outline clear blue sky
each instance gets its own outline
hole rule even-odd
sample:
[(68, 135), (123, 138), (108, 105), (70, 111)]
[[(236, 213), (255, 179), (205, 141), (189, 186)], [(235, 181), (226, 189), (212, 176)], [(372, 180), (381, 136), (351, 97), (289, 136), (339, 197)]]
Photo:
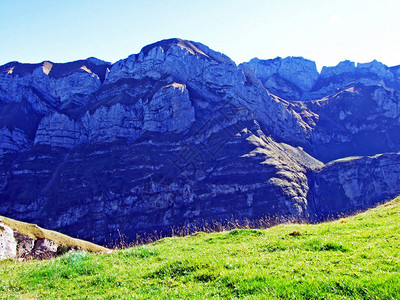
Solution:
[(302, 56), (316, 61), (319, 68), (324, 65), (336, 65), (340, 60), (348, 59), (358, 62), (365, 62), (376, 59), (390, 66), (400, 64), (400, 0), (242, 0), (200, 0), (196, 1), (186, 0), (133, 0), (129, 1), (117, 0), (34, 0), (0, 0), (0, 65), (13, 60), (32, 63), (47, 60), (58, 62), (65, 62), (93, 56), (113, 62), (139, 51), (145, 45), (165, 38), (178, 37), (200, 42), (231, 57), (237, 64), (255, 57), (266, 59), (278, 56)]

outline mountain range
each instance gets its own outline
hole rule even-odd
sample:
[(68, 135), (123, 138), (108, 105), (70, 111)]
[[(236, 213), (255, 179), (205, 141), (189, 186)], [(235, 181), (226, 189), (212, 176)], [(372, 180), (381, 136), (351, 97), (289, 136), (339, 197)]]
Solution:
[(253, 220), (267, 216), (277, 216), (315, 221), (368, 208), (400, 194), (400, 66), (390, 67), (376, 61), (360, 64), (344, 61), (333, 67), (323, 67), (319, 73), (314, 62), (300, 57), (277, 58), (268, 60), (254, 59), (237, 66), (230, 58), (200, 43), (178, 39), (168, 39), (146, 46), (141, 51), (113, 64), (94, 58), (67, 63), (44, 62), (37, 64), (11, 62), (0, 67), (0, 215), (29, 222), (73, 236), (105, 244), (124, 234), (131, 240), (137, 235), (157, 231), (169, 232), (172, 228), (200, 222), (224, 221), (228, 219)]

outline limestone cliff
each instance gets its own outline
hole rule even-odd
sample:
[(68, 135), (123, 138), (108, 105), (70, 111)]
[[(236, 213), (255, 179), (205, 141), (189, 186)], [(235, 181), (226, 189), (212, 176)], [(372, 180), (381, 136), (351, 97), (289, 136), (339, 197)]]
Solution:
[(400, 194), (400, 154), (396, 153), (389, 153), (387, 154), (380, 154), (370, 157), (351, 157), (338, 160), (331, 162), (325, 166), (314, 175), (312, 182), (312, 205), (310, 202), (310, 211), (316, 211), (321, 215), (325, 215), (329, 214), (333, 216), (344, 213), (353, 212), (356, 210), (362, 210), (377, 203), (392, 199), (394, 195)]
[[(112, 64), (93, 58), (65, 64), (46, 62), (31, 65), (14, 62), (0, 67), (0, 214), (36, 223), (75, 236), (106, 243), (119, 237), (118, 231), (132, 239), (138, 234), (160, 230), (168, 232), (172, 226), (179, 226), (198, 220), (250, 219), (271, 215), (307, 217), (313, 215), (324, 216), (366, 208), (398, 193), (395, 184), (398, 178), (395, 154), (384, 154), (395, 166), (389, 171), (384, 164), (370, 163), (374, 154), (400, 151), (399, 81), (398, 67), (389, 68), (377, 62), (356, 65), (347, 61), (318, 73), (314, 62), (296, 57), (264, 61), (256, 59), (237, 67), (231, 59), (199, 43), (172, 38), (146, 46), (140, 52)], [(362, 172), (361, 180), (349, 185), (344, 178), (352, 172)], [(351, 164), (330, 161), (356, 155), (364, 157)], [(377, 187), (373, 192), (365, 188), (365, 181)], [(342, 197), (335, 202), (328, 192)]]

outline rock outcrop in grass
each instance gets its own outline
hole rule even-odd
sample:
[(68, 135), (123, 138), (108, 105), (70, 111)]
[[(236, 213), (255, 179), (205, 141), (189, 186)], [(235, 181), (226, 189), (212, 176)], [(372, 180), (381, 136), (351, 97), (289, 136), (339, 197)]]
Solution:
[(9, 258), (22, 260), (33, 259), (47, 259), (64, 254), (70, 250), (79, 250), (93, 252), (106, 252), (110, 250), (89, 242), (77, 239), (52, 231), (41, 228), (35, 224), (31, 224), (14, 220), (0, 216), (0, 260)]

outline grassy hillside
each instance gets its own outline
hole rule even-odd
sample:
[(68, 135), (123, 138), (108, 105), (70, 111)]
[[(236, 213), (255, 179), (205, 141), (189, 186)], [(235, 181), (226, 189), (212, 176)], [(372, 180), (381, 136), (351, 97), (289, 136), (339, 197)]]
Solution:
[(10, 227), (18, 230), (18, 233), (31, 237), (35, 240), (40, 239), (47, 239), (53, 241), (58, 245), (67, 248), (73, 249), (78, 247), (83, 250), (93, 252), (106, 252), (110, 250), (100, 246), (86, 241), (74, 238), (68, 236), (55, 231), (44, 229), (34, 224), (23, 222), (0, 216), (0, 218), (4, 224)]
[(49, 261), (31, 261), (23, 263), (11, 260), (0, 262), (0, 298), (79, 298), (115, 299), (124, 298), (147, 299), (225, 299), (240, 297), (250, 299), (400, 299), (400, 198), (354, 217), (316, 225), (281, 225), (265, 230), (234, 230), (226, 232), (208, 234), (202, 233), (182, 238), (166, 238), (150, 245), (136, 247), (107, 254), (86, 254), (82, 252), (71, 253)]

